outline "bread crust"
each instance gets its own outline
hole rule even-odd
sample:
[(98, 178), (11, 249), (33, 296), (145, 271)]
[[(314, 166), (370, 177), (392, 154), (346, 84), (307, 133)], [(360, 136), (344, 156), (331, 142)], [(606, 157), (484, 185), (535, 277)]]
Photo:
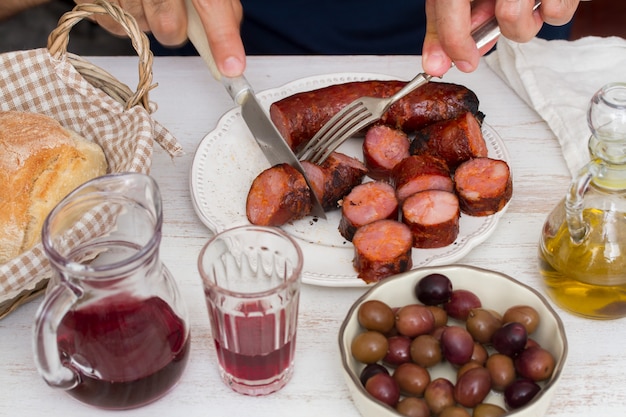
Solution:
[(52, 118), (41, 114), (12, 111), (0, 112), (0, 265), (33, 247), (40, 239), (43, 222), (50, 211), (71, 191), (88, 180), (106, 173), (107, 169), (106, 157), (100, 146), (65, 128)]

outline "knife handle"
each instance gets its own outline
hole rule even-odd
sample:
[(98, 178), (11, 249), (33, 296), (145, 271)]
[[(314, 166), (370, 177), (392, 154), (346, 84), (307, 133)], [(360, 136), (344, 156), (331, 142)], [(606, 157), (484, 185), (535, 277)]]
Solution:
[(209, 68), (211, 73), (216, 80), (221, 81), (222, 75), (218, 69), (214, 60), (212, 54), (205, 31), (200, 18), (191, 0), (185, 0), (188, 21), (187, 34), (188, 37)]
[(185, 0), (188, 19), (187, 35), (194, 46), (207, 65), (214, 78), (222, 83), (236, 104), (241, 105), (248, 94), (254, 94), (251, 86), (243, 75), (236, 77), (227, 77), (222, 75), (218, 69), (213, 57), (202, 22), (191, 0)]

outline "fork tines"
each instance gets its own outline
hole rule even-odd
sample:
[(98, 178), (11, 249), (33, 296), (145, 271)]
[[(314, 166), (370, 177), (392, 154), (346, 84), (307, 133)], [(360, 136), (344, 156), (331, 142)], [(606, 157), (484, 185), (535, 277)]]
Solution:
[(299, 159), (307, 160), (313, 163), (320, 164), (339, 146), (350, 136), (358, 131), (372, 122), (372, 114), (366, 107), (361, 99), (352, 103), (345, 107), (328, 121), (314, 136), (298, 154)]

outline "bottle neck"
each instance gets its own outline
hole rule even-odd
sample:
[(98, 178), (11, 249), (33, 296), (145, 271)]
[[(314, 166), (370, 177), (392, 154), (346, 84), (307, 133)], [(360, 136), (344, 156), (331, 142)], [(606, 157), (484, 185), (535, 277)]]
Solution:
[(589, 143), (589, 150), (593, 163), (597, 170), (594, 175), (592, 183), (597, 186), (608, 191), (612, 190), (617, 191), (626, 189), (626, 140), (615, 140), (615, 137), (610, 140), (602, 140), (595, 136), (591, 136)]

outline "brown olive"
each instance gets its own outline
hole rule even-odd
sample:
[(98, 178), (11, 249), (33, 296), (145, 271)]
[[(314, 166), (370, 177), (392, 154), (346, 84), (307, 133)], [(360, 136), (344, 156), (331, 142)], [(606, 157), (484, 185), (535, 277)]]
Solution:
[(434, 337), (440, 342), (441, 340), (441, 336), (447, 327), (450, 327), (447, 325), (444, 326), (436, 327), (430, 334)]
[(476, 406), (473, 411), (472, 417), (498, 417), (502, 416), (506, 414), (506, 410), (499, 406), (494, 404), (486, 403), (481, 403)]
[(415, 337), (424, 334), (430, 333), (434, 328), (435, 319), (433, 314), (426, 306), (419, 304), (410, 304), (400, 308), (396, 313), (396, 320), (395, 322), (396, 328), (400, 334), (410, 337)]
[(439, 377), (431, 381), (431, 382), (427, 387), (424, 393), (424, 399), (428, 405), (433, 415), (438, 415), (447, 407), (455, 405), (454, 390), (454, 385), (448, 379)]
[(513, 360), (508, 356), (503, 354), (493, 353), (487, 360), (485, 367), (490, 373), (492, 384), (492, 389), (496, 391), (502, 392), (509, 384), (515, 380), (516, 376), (514, 364)]
[(393, 329), (395, 322), (395, 315), (391, 307), (390, 307), (384, 302), (376, 300), (369, 300), (360, 305), (358, 312), (358, 320), (362, 327), (368, 330), (373, 330), (385, 334), (389, 332)]
[(528, 334), (533, 333), (536, 329), (540, 322), (540, 317), (537, 311), (532, 307), (525, 305), (518, 305), (510, 307), (506, 310), (503, 316), (503, 324), (511, 322), (518, 322), (522, 324), (526, 329)]
[(465, 408), (457, 406), (452, 406), (446, 408), (442, 410), (438, 417), (471, 417), (469, 413)]
[(433, 314), (435, 321), (435, 325), (434, 323), (435, 328), (441, 327), (446, 325), (448, 320), (448, 316), (447, 313), (442, 307), (438, 306), (427, 306), (427, 307)]
[(502, 319), (491, 311), (483, 308), (471, 309), (466, 320), (466, 328), (475, 341), (482, 343), (490, 343), (493, 333), (502, 326)]
[(424, 399), (415, 397), (406, 397), (400, 400), (396, 406), (396, 410), (402, 415), (408, 417), (430, 417), (430, 411)]
[(472, 361), (482, 364), (480, 365), (484, 365), (489, 355), (486, 349), (483, 344), (476, 342), (475, 344), (474, 342), (474, 347), (470, 361)]
[(387, 352), (388, 348), (388, 342), (386, 337), (381, 333), (374, 331), (366, 331), (357, 335), (352, 342), (351, 347), (351, 352), (354, 358), (360, 362), (368, 364), (377, 362), (383, 359)]
[(432, 335), (421, 335), (412, 340), (410, 351), (411, 359), (417, 364), (425, 368), (434, 366), (441, 362), (442, 358), (442, 353), (439, 341)]
[(531, 347), (522, 351), (515, 360), (515, 368), (520, 376), (536, 381), (542, 381), (548, 379), (553, 373), (555, 366), (555, 359), (549, 351), (540, 347)]
[(402, 393), (421, 397), (430, 381), (430, 374), (425, 368), (413, 363), (404, 363), (396, 368), (392, 376), (398, 384)]
[(482, 402), (490, 391), (491, 387), (491, 378), (488, 370), (483, 367), (476, 367), (465, 372), (456, 382), (454, 392), (454, 396), (457, 402), (464, 407), (471, 408)]
[(468, 371), (477, 367), (483, 367), (483, 365), (473, 361), (470, 361), (458, 368), (456, 375), (457, 380), (465, 373)]

